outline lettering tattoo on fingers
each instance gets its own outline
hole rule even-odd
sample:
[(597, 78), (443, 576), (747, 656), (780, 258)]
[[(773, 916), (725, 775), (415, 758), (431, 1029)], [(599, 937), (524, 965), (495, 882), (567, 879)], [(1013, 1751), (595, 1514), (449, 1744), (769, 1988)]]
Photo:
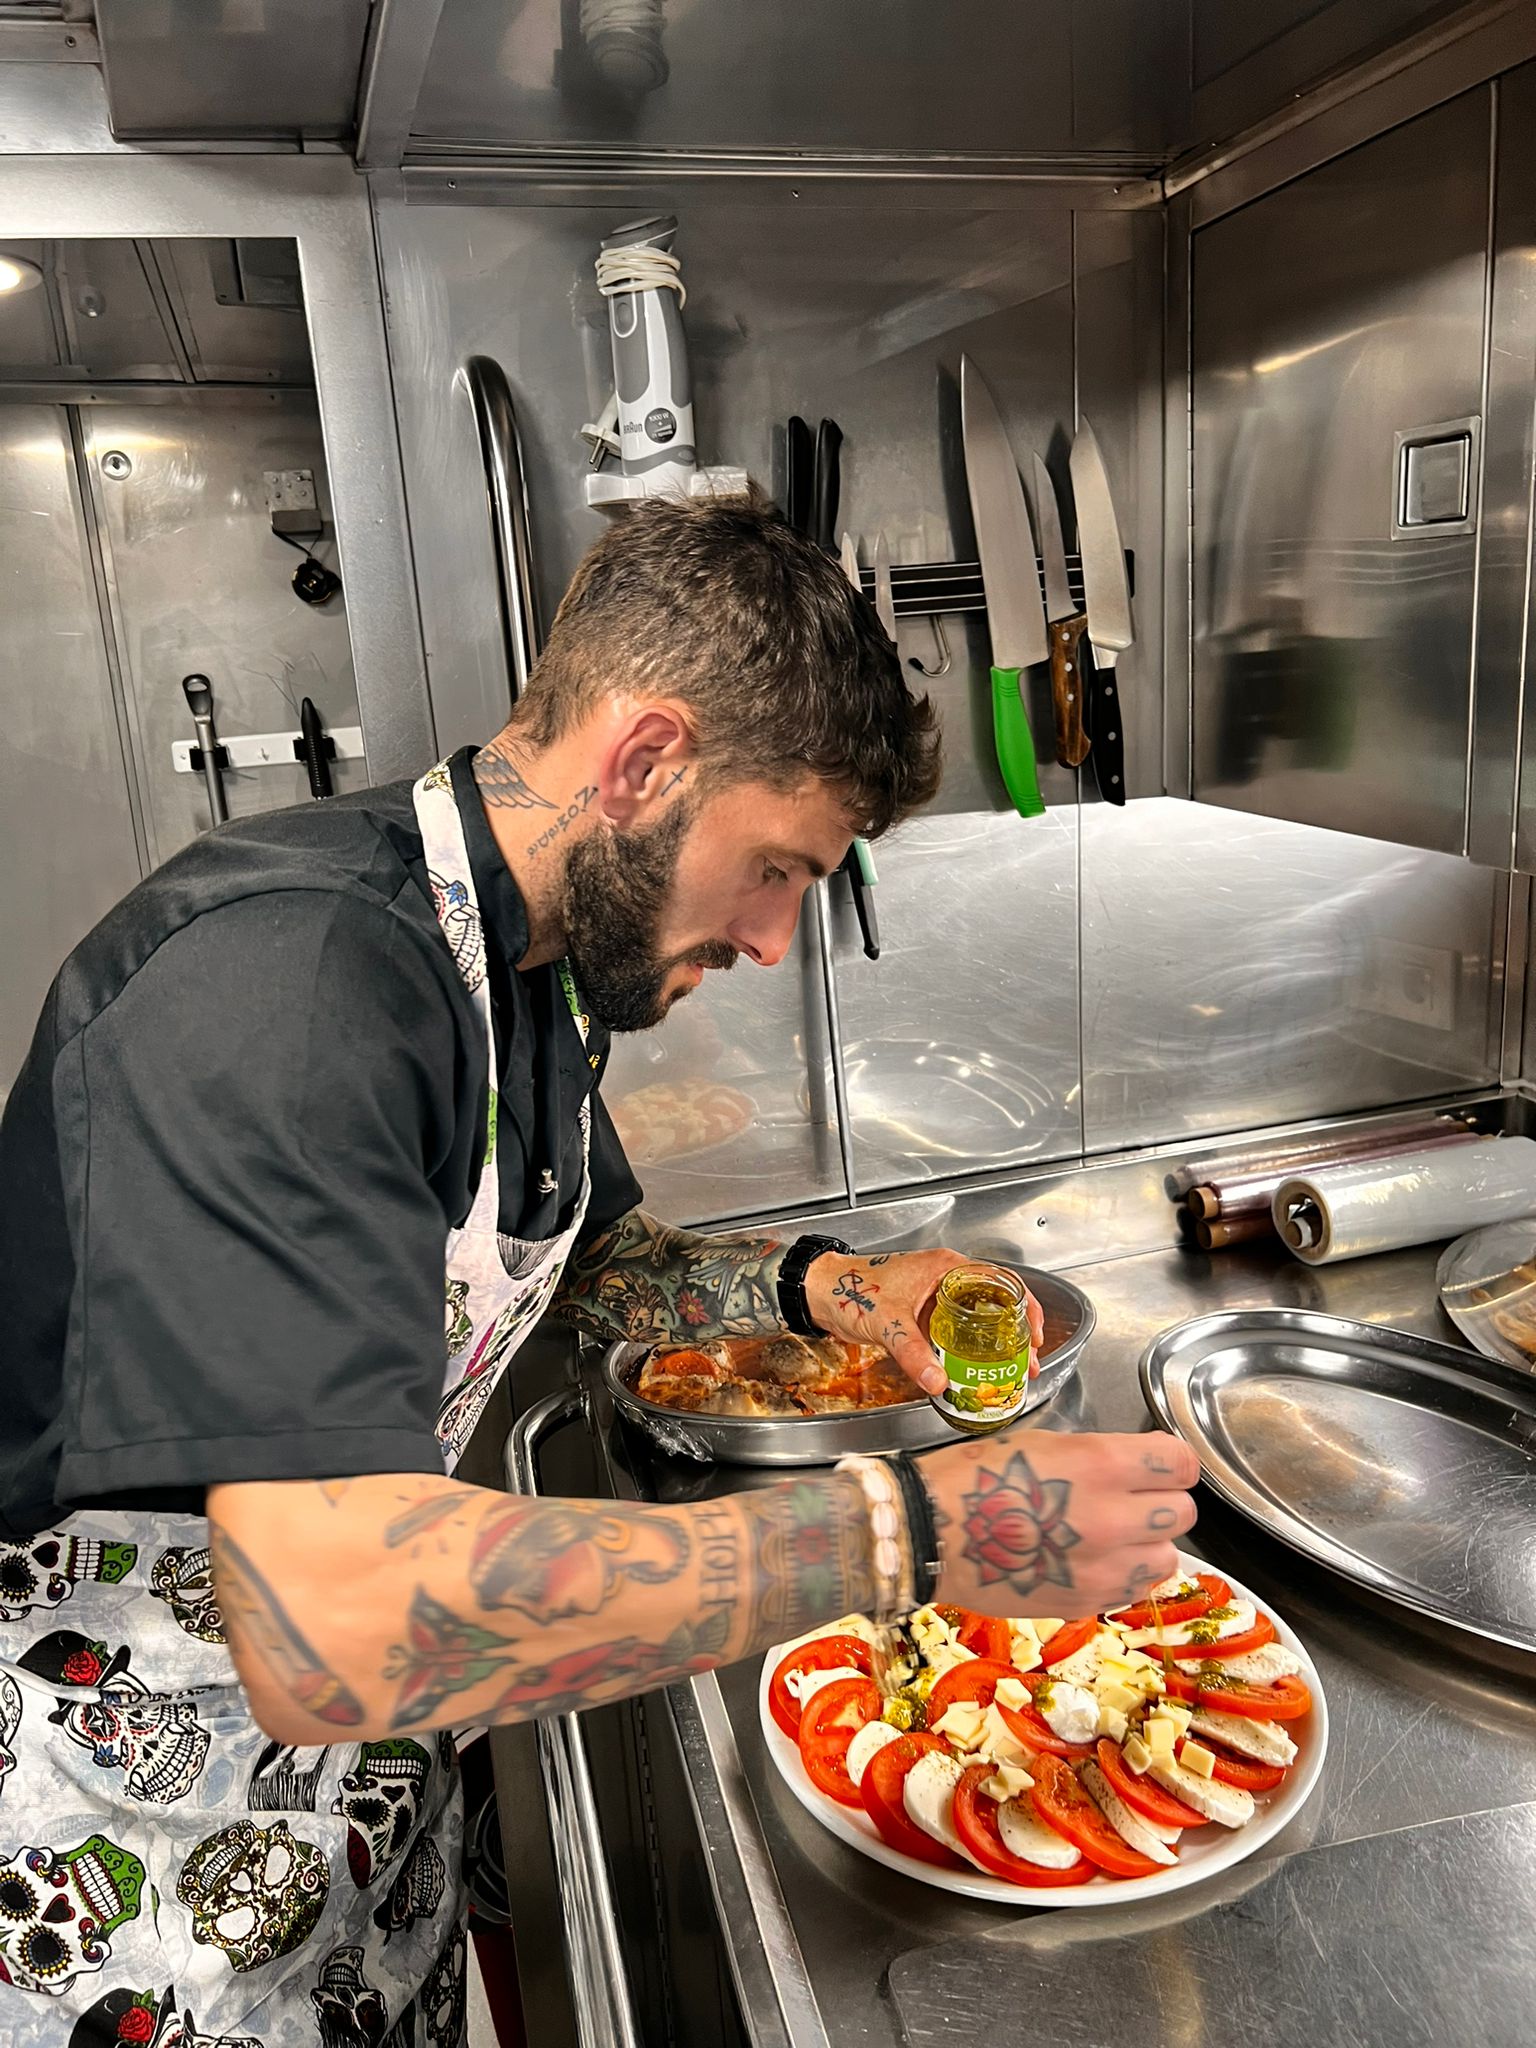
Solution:
[(1071, 1589), (1074, 1580), (1066, 1554), (1082, 1540), (1067, 1518), (1072, 1490), (1071, 1481), (1042, 1479), (1036, 1474), (1023, 1451), (1014, 1451), (1002, 1466), (980, 1465), (976, 1488), (962, 1497), (963, 1558), (976, 1568), (982, 1586), (1006, 1583), (1013, 1592), (1023, 1597), (1048, 1584)]
[(532, 787), (515, 761), (493, 746), (481, 750), (474, 758), (474, 775), (484, 803), (489, 807), (525, 810), (554, 810), (557, 806)]
[(328, 1668), (288, 1614), (278, 1594), (232, 1536), (216, 1521), (210, 1521), (210, 1542), (215, 1583), (226, 1622), (233, 1622), (268, 1672), (294, 1703), (320, 1721), (338, 1727), (358, 1726), (364, 1719), (363, 1705), (340, 1676)]
[(1145, 1564), (1137, 1564), (1131, 1568), (1126, 1580), (1123, 1600), (1116, 1605), (1131, 1605), (1146, 1595), (1158, 1581), (1159, 1576), (1152, 1567)]
[(1177, 1525), (1178, 1517), (1173, 1507), (1163, 1506), (1151, 1511), (1147, 1518), (1147, 1527), (1150, 1532), (1159, 1533), (1173, 1529)]
[(1175, 1477), (1175, 1467), (1166, 1453), (1154, 1450), (1143, 1453), (1143, 1470), (1152, 1475), (1164, 1477)]

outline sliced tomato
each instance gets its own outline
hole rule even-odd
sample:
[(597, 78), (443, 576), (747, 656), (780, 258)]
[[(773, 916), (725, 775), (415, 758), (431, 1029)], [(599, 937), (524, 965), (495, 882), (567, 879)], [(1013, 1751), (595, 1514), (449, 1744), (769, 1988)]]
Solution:
[[(1216, 1780), (1241, 1788), (1253, 1794), (1267, 1793), (1277, 1788), (1285, 1780), (1286, 1768), (1236, 1756), (1222, 1750), (1206, 1736), (1197, 1732), (1197, 1739), (1212, 1752), (1214, 1758), (1213, 1775)], [(1178, 1753), (1181, 1759), (1184, 1746), (1181, 1742)]]
[[(1074, 1760), (1082, 1760), (1094, 1755), (1092, 1744), (1080, 1745), (1067, 1742), (1052, 1730), (1036, 1706), (1029, 1704), (1018, 1710), (998, 1702), (998, 1710), (1018, 1741), (1035, 1754), (1049, 1754)], [(1028, 1686), (1029, 1680), (1027, 1676), (1023, 1682)]]
[(775, 1722), (790, 1739), (796, 1739), (801, 1716), (801, 1703), (788, 1689), (787, 1680), (791, 1674), (849, 1666), (868, 1676), (872, 1668), (869, 1647), (863, 1640), (850, 1634), (836, 1634), (815, 1639), (791, 1651), (779, 1664), (770, 1683), (769, 1706)]
[(1002, 1659), (977, 1657), (952, 1667), (936, 1681), (928, 1696), (928, 1715), (930, 1727), (938, 1721), (947, 1707), (958, 1702), (973, 1702), (984, 1708), (991, 1703), (998, 1683), (1005, 1677), (1020, 1676), (1010, 1662)]
[(1066, 1621), (1041, 1647), (1041, 1659), (1045, 1666), (1064, 1660), (1086, 1644), (1099, 1631), (1100, 1623), (1095, 1615), (1078, 1620)]
[(907, 1733), (877, 1749), (864, 1770), (858, 1789), (859, 1801), (888, 1845), (915, 1858), (951, 1869), (958, 1862), (945, 1847), (916, 1827), (905, 1811), (902, 1788), (908, 1773), (924, 1753), (940, 1749), (949, 1754), (947, 1746), (934, 1736), (921, 1731)]
[(1079, 1781), (1068, 1762), (1047, 1754), (1038, 1759), (1029, 1796), (1041, 1818), (1080, 1848), (1085, 1858), (1110, 1875), (1129, 1878), (1153, 1874), (1161, 1867), (1131, 1847), (1119, 1835)]
[(1130, 1769), (1118, 1744), (1106, 1736), (1097, 1743), (1097, 1761), (1112, 1789), (1128, 1807), (1145, 1818), (1168, 1827), (1191, 1828), (1206, 1825), (1205, 1817), (1166, 1791), (1148, 1776), (1139, 1776)]
[(957, 1638), (962, 1646), (972, 1651), (976, 1658), (1011, 1663), (1011, 1632), (1006, 1618), (980, 1614), (967, 1610), (960, 1610), (964, 1618), (958, 1629)]
[(1018, 1856), (1008, 1849), (1001, 1836), (998, 1804), (979, 1788), (991, 1774), (991, 1766), (977, 1763), (968, 1767), (957, 1784), (953, 1799), (954, 1826), (969, 1853), (989, 1874), (1027, 1886), (1067, 1886), (1081, 1884), (1097, 1875), (1097, 1867), (1084, 1857), (1066, 1870), (1049, 1869)]
[(1196, 1659), (1202, 1661), (1244, 1654), (1276, 1640), (1276, 1630), (1269, 1618), (1261, 1613), (1257, 1616), (1254, 1627), (1245, 1633), (1202, 1644), (1148, 1646), (1158, 1654), (1180, 1660)]
[(844, 1805), (860, 1806), (860, 1796), (847, 1771), (847, 1752), (853, 1737), (865, 1724), (879, 1716), (882, 1704), (880, 1692), (871, 1677), (860, 1677), (833, 1682), (816, 1693), (802, 1714), (797, 1739), (807, 1773), (816, 1787)]
[(1283, 1721), (1300, 1718), (1311, 1710), (1312, 1700), (1309, 1688), (1300, 1677), (1285, 1677), (1266, 1685), (1255, 1685), (1206, 1672), (1190, 1673), (1170, 1669), (1165, 1675), (1168, 1695), (1209, 1708), (1255, 1718)]
[(1185, 1597), (1142, 1602), (1128, 1608), (1114, 1611), (1114, 1619), (1123, 1626), (1134, 1629), (1170, 1626), (1199, 1617), (1211, 1608), (1225, 1605), (1231, 1600), (1231, 1588), (1226, 1582), (1213, 1574), (1199, 1573), (1187, 1582), (1198, 1589)]

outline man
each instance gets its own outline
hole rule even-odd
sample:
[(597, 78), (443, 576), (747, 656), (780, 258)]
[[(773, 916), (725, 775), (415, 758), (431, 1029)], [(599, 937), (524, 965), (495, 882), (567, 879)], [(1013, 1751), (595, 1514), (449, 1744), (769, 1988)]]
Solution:
[(892, 1610), (931, 1582), (936, 1527), (942, 1597), (1000, 1612), (1087, 1610), (1130, 1598), (1170, 1570), (1196, 1467), (1174, 1440), (1023, 1433), (934, 1452), (877, 1513), (886, 1468), (822, 1475), (687, 1508), (512, 1499), (454, 1481), (451, 1470), (510, 1355), (547, 1306), (604, 1336), (711, 1338), (798, 1323), (884, 1343), (922, 1384), (936, 1373), (924, 1316), (952, 1252), (863, 1259), (752, 1235), (704, 1239), (649, 1219), (597, 1093), (612, 1031), (650, 1028), (709, 971), (782, 959), (809, 883), (933, 794), (938, 771), (931, 709), (908, 696), (894, 651), (833, 563), (756, 501), (648, 505), (613, 527), (578, 570), (528, 694), (498, 738), (409, 784), (228, 826), (167, 863), (80, 945), (58, 977), (4, 1117), (0, 1193), (9, 1402), (0, 1430), (0, 1727), (0, 1959), (5, 2039), (18, 2045), (161, 2039), (167, 2025), (281, 2045), (313, 2037), (451, 2043), (462, 2025), (458, 1794), (445, 1731), (613, 1699), (738, 1656), (850, 1609)]

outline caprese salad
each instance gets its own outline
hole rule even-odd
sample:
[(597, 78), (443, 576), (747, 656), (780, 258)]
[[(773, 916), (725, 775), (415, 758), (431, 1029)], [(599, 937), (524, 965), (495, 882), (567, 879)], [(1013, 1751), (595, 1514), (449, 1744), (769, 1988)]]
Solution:
[(1279, 1641), (1273, 1621), (1214, 1572), (1174, 1575), (1133, 1606), (1081, 1619), (989, 1617), (945, 1605), (918, 1610), (884, 1637), (861, 1615), (850, 1616), (786, 1648), (772, 1672), (766, 1703), (775, 1723), (796, 1745), (809, 1781), (829, 1800), (864, 1812), (886, 1844), (921, 1861), (953, 1869), (968, 1866), (1031, 1889), (1144, 1878), (1176, 1866), (1185, 1835), (1203, 1828), (1242, 1830), (1284, 1782), (1299, 1753), (1294, 1732), (1313, 1705), (1300, 1658)]

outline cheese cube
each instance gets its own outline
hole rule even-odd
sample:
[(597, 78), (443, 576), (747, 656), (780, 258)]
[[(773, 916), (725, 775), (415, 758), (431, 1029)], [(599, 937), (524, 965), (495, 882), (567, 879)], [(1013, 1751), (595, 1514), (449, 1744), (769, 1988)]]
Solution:
[(984, 1753), (1000, 1763), (1024, 1764), (1030, 1756), (1027, 1746), (1020, 1742), (996, 1706), (992, 1704), (988, 1706), (983, 1719), (980, 1747)]
[(1179, 1752), (1178, 1760), (1187, 1769), (1198, 1777), (1209, 1779), (1214, 1776), (1215, 1757), (1213, 1752), (1197, 1741), (1186, 1740)]
[(1133, 1773), (1139, 1776), (1145, 1774), (1153, 1761), (1153, 1752), (1147, 1743), (1135, 1734), (1129, 1734), (1125, 1740), (1123, 1753), (1128, 1767)]
[(1066, 1624), (1063, 1618), (1032, 1618), (1032, 1625), (1040, 1642), (1043, 1644)]
[(1034, 1781), (1027, 1769), (1010, 1764), (1000, 1764), (993, 1775), (982, 1781), (979, 1789), (991, 1798), (1000, 1803), (1020, 1795), (1033, 1785)]
[(1186, 1703), (1164, 1699), (1156, 1710), (1158, 1716), (1173, 1722), (1180, 1736), (1187, 1733), (1194, 1709)]
[(1148, 1717), (1143, 1726), (1143, 1738), (1152, 1758), (1173, 1758), (1176, 1740), (1180, 1732), (1173, 1722), (1157, 1713)]
[(984, 1718), (983, 1710), (974, 1702), (955, 1702), (947, 1708), (943, 1715), (934, 1725), (937, 1732), (945, 1736), (958, 1747), (967, 1750), (976, 1748), (981, 1741)]
[(1118, 1680), (1112, 1679), (1099, 1683), (1097, 1693), (1101, 1706), (1127, 1715), (1140, 1705), (1143, 1697), (1140, 1691)]
[(1006, 1677), (998, 1681), (993, 1698), (1004, 1705), (1017, 1711), (1029, 1703), (1030, 1693), (1019, 1678)]
[(1126, 1713), (1122, 1710), (1112, 1707), (1101, 1701), (1100, 1705), (1098, 1731), (1100, 1735), (1109, 1737), (1116, 1742), (1123, 1742), (1128, 1732), (1128, 1721)]
[(1040, 1666), (1040, 1641), (1033, 1623), (1027, 1620), (1010, 1620), (1010, 1647), (1011, 1661), (1020, 1671), (1030, 1671)]

